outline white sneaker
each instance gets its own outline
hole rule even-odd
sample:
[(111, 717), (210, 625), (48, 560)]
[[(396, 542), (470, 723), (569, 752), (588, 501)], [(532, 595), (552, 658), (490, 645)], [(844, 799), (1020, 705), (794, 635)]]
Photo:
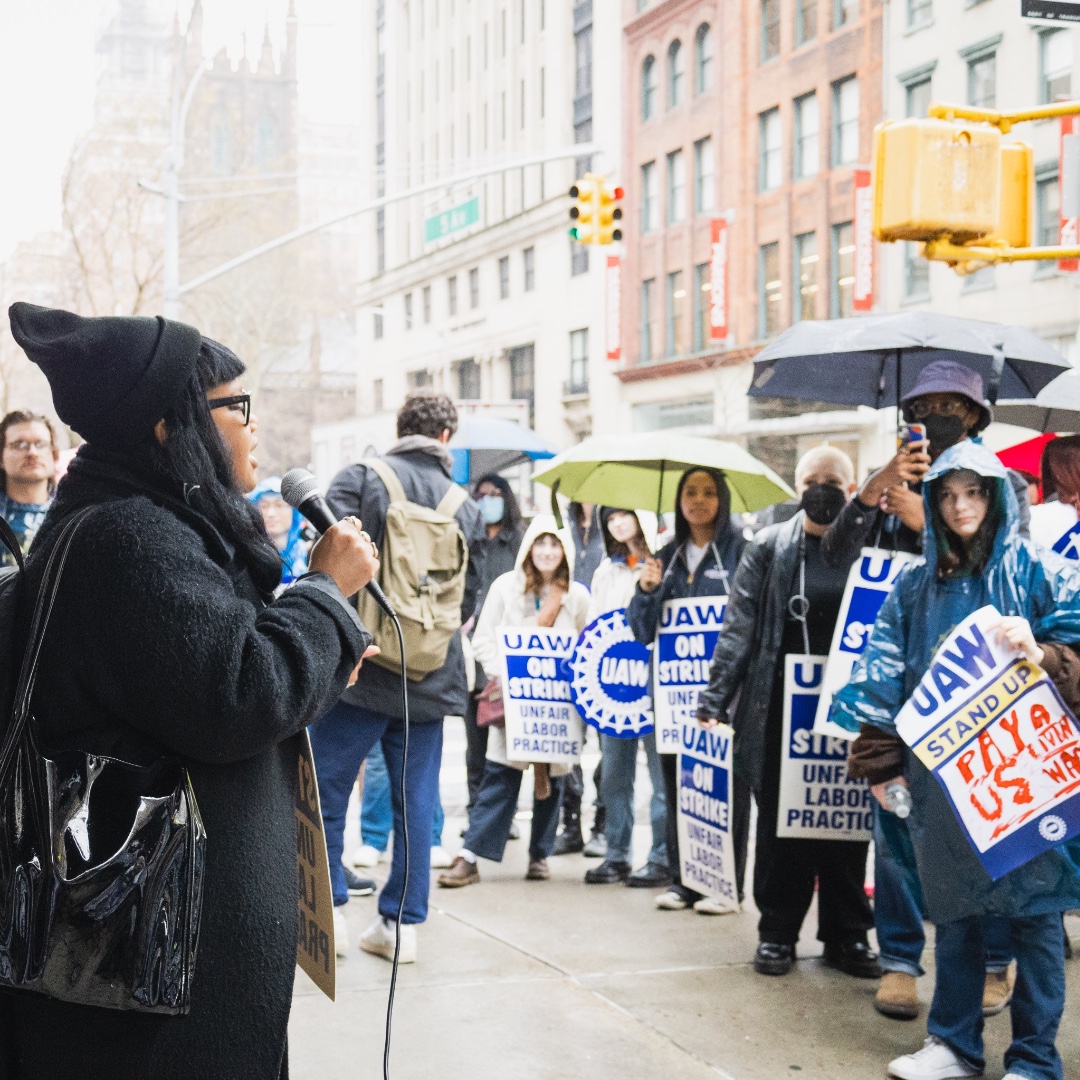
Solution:
[(689, 906), (687, 900), (678, 892), (673, 889), (668, 889), (656, 897), (655, 904), (658, 909), (675, 911), (679, 910), (683, 910)]
[(949, 1047), (934, 1036), (930, 1036), (925, 1041), (923, 1048), (915, 1053), (900, 1057), (890, 1062), (887, 1068), (887, 1075), (895, 1080), (955, 1080), (959, 1078), (981, 1077), (984, 1073), (962, 1062)]
[(349, 951), (349, 931), (343, 908), (343, 906), (335, 906), (333, 910), (333, 917), (335, 940), (335, 950), (338, 960), (347, 958)]
[[(381, 917), (364, 932), (359, 941), (360, 950), (380, 956), (389, 961), (393, 961), (395, 949), (396, 924)], [(412, 925), (401, 925), (401, 943), (399, 960), (401, 964), (416, 962), (417, 940), (416, 927)]]
[(369, 868), (374, 867), (385, 860), (385, 853), (379, 851), (370, 845), (364, 844), (359, 847), (354, 853), (352, 859), (353, 866), (358, 867)]
[(453, 859), (443, 846), (439, 845), (431, 848), (430, 857), (430, 866), (434, 869), (445, 869), (451, 866)]
[(715, 898), (705, 897), (693, 904), (693, 910), (699, 914), (717, 916), (739, 913), (742, 907), (731, 908), (730, 904)]

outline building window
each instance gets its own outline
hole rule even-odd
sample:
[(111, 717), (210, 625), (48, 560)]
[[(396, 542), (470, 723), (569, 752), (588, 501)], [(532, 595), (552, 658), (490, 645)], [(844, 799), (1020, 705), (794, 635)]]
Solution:
[(919, 254), (919, 244), (911, 242), (906, 242), (904, 248), (904, 298), (910, 300), (929, 299), (929, 262)]
[(856, 78), (852, 76), (833, 84), (833, 137), (832, 158), (834, 166), (849, 165), (857, 162), (859, 154), (859, 86)]
[(592, 25), (590, 24), (581, 29), (574, 35), (575, 47), (575, 97), (579, 98), (592, 91), (592, 74), (593, 50)]
[(212, 171), (216, 174), (229, 174), (233, 172), (232, 153), (232, 142), (231, 133), (227, 123), (224, 119), (220, 118), (214, 124), (212, 140)]
[[(1035, 245), (1040, 246), (1057, 246), (1060, 242), (1060, 188), (1056, 167), (1053, 171), (1037, 174), (1035, 188)], [(1042, 260), (1037, 265), (1037, 273), (1042, 274), (1053, 272), (1056, 268), (1056, 263), (1052, 260)]]
[(834, 0), (834, 29), (840, 29), (852, 25), (858, 17), (859, 5), (859, 0)]
[(377, 379), (373, 381), (373, 406), (376, 413), (384, 411), (384, 386), (383, 379)]
[(273, 119), (265, 116), (258, 121), (255, 158), (257, 167), (262, 170), (267, 170), (276, 158), (277, 154), (277, 129)]
[(854, 279), (854, 257), (855, 251), (853, 225), (850, 221), (833, 225), (832, 230), (832, 285), (830, 301), (831, 318), (845, 318), (853, 315)]
[(655, 115), (657, 86), (657, 74), (655, 56), (649, 55), (643, 60), (641, 78), (641, 90), (642, 96), (641, 100), (642, 120), (647, 121)]
[(969, 60), (967, 67), (967, 86), (968, 104), (975, 107), (991, 109), (996, 107), (996, 54), (992, 52)]
[(650, 402), (632, 405), (632, 428), (634, 432), (643, 432), (714, 424), (715, 410), (713, 396), (708, 397)]
[(782, 177), (781, 162), (781, 125), (779, 109), (773, 108), (759, 115), (759, 142), (760, 146), (759, 175), (759, 189), (766, 192), (780, 187)]
[(373, 315), (373, 336), (375, 340), (381, 340), (384, 335), (384, 324), (382, 312), (375, 312)]
[(424, 286), (422, 292), (423, 320), (425, 324), (430, 324), (432, 317), (432, 299), (430, 286)]
[(905, 86), (905, 113), (907, 117), (926, 117), (931, 100), (931, 78), (927, 77), (918, 81), (910, 83)]
[(804, 178), (816, 175), (819, 169), (819, 114), (816, 93), (811, 93), (796, 99), (794, 105), (795, 127), (794, 159), (794, 174), (796, 178)]
[(566, 390), (567, 394), (582, 394), (587, 392), (589, 387), (588, 370), (588, 356), (589, 350), (588, 339), (589, 329), (580, 329), (570, 332), (570, 363), (569, 380)]
[(408, 330), (412, 329), (413, 321), (413, 316), (412, 293), (406, 293), (404, 296), (404, 329)]
[(933, 0), (907, 0), (907, 23), (909, 30), (931, 23), (933, 14)]
[(676, 224), (682, 222), (685, 218), (686, 196), (685, 188), (686, 184), (685, 159), (682, 150), (672, 151), (667, 156), (667, 224)]
[(498, 261), (499, 291), (501, 300), (509, 298), (510, 292), (510, 279), (509, 256), (503, 256)]
[(452, 316), (456, 315), (458, 311), (458, 280), (456, 275), (447, 278), (447, 298), (448, 314)]
[(470, 358), (458, 362), (457, 367), (458, 396), (459, 400), (479, 400), (481, 396), (480, 366), (475, 359)]
[(819, 290), (819, 272), (820, 260), (816, 240), (816, 233), (810, 232), (795, 236), (794, 248), (795, 294), (796, 299), (794, 310), (795, 321), (812, 320), (817, 317), (816, 312), (817, 295)]
[(654, 355), (653, 329), (655, 322), (654, 306), (655, 302), (655, 279), (647, 279), (642, 282), (641, 289), (641, 341), (640, 350), (642, 362), (652, 361)]
[(685, 74), (685, 60), (680, 40), (675, 39), (668, 48), (668, 107), (673, 108), (682, 103), (684, 96)]
[(666, 308), (665, 353), (668, 357), (678, 354), (684, 340), (683, 327), (685, 320), (686, 292), (683, 283), (683, 271), (674, 271), (666, 275)]
[(781, 319), (782, 282), (780, 267), (779, 244), (775, 242), (759, 247), (759, 337), (770, 338), (780, 331)]
[(698, 28), (695, 35), (695, 93), (700, 94), (712, 89), (713, 49), (713, 38), (709, 24), (703, 22)]
[(570, 244), (571, 254), (571, 276), (577, 276), (588, 272), (589, 268), (589, 250), (588, 246), (578, 243), (571, 238)]
[(796, 45), (804, 44), (815, 39), (817, 35), (817, 25), (818, 15), (817, 0), (796, 0), (796, 18), (795, 33)]
[(715, 204), (715, 164), (712, 137), (706, 137), (694, 143), (695, 165), (695, 214), (707, 214), (713, 211)]
[(510, 383), (511, 396), (512, 400), (523, 400), (528, 402), (528, 421), (530, 429), (534, 425), (535, 397), (535, 369), (533, 344), (512, 348), (509, 351)]
[(471, 268), (469, 274), (470, 307), (474, 309), (478, 308), (480, 301), (479, 268)]
[(430, 386), (432, 381), (430, 374), (426, 369), (410, 372), (408, 377), (410, 385), (412, 389), (417, 389)]
[(710, 341), (711, 274), (710, 263), (701, 263), (694, 266), (693, 303), (693, 329), (694, 335), (693, 348), (696, 353), (706, 349)]
[(524, 289), (526, 292), (535, 290), (535, 248), (531, 246), (523, 250)]
[(762, 61), (767, 61), (779, 55), (780, 49), (780, 0), (761, 0), (761, 55)]
[(1040, 77), (1040, 103), (1048, 104), (1072, 98), (1071, 80), (1074, 57), (1073, 31), (1069, 29), (1061, 29), (1040, 34), (1039, 45)]
[(641, 184), (642, 196), (641, 227), (642, 233), (648, 233), (657, 229), (659, 224), (656, 162), (648, 162), (641, 167)]

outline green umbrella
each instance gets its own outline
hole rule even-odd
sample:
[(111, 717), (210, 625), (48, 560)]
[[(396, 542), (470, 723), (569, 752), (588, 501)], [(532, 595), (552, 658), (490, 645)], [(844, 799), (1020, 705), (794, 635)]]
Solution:
[(682, 473), (688, 468), (703, 467), (724, 471), (730, 493), (733, 512), (758, 511), (795, 495), (779, 476), (735, 443), (699, 437), (657, 432), (647, 434), (592, 437), (551, 459), (533, 478), (573, 500), (626, 509), (673, 510), (677, 486)]

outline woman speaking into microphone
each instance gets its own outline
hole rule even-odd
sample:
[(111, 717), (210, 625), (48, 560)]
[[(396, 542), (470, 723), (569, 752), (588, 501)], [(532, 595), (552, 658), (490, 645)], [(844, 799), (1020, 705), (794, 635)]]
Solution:
[[(87, 911), (86, 955), (50, 955), (51, 968), (70, 980), (0, 993), (0, 1020), (9, 1070), (18, 1078), (177, 1078), (275, 1080), (287, 1076), (286, 1032), (296, 960), (298, 915), (296, 822), (299, 734), (338, 700), (371, 641), (346, 598), (364, 587), (377, 570), (376, 553), (355, 518), (333, 526), (311, 550), (310, 572), (275, 600), (283, 565), (255, 510), (243, 497), (256, 483), (257, 422), (242, 380), (244, 365), (232, 352), (186, 325), (157, 318), (90, 318), (20, 303), (10, 309), (13, 337), (49, 379), (57, 415), (85, 439), (30, 553), (26, 578), (28, 603), (38, 594), (48, 557), (69, 524), (78, 521), (44, 637), (30, 712), (35, 740), (45, 758), (72, 751), (128, 763), (179, 762), (190, 781), (186, 812), (204, 825), (201, 903), (193, 961), (185, 972), (186, 997), (167, 984), (167, 955), (131, 993), (96, 1007), (69, 991), (93, 974), (105, 984), (120, 946), (94, 925), (120, 896), (101, 897)], [(130, 793), (106, 789), (87, 798), (87, 860), (97, 861), (96, 829), (129, 811)], [(156, 855), (150, 852), (130, 883), (135, 897), (150, 889), (138, 879)], [(167, 936), (178, 913), (169, 911), (152, 933)], [(130, 897), (132, 925), (144, 914)], [(180, 896), (184, 904), (198, 906), (198, 895)], [(0, 895), (0, 923), (9, 900)]]

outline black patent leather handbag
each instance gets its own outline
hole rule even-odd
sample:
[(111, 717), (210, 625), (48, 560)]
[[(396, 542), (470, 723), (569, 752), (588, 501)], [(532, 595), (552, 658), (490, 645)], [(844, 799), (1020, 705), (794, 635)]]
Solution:
[[(42, 645), (75, 532), (95, 508), (90, 507), (73, 514), (50, 549), (34, 556), (48, 560), (33, 612), (0, 757), (0, 987), (37, 992), (62, 1001), (117, 1010), (174, 1015), (188, 1011), (199, 931), (206, 838), (187, 770), (175, 759), (160, 759), (146, 766), (81, 752), (43, 753), (37, 744), (30, 708)], [(0, 581), (0, 609), (11, 602), (9, 582)], [(0, 640), (13, 621), (0, 610)], [(0, 537), (10, 546), (11, 532), (0, 527)]]

